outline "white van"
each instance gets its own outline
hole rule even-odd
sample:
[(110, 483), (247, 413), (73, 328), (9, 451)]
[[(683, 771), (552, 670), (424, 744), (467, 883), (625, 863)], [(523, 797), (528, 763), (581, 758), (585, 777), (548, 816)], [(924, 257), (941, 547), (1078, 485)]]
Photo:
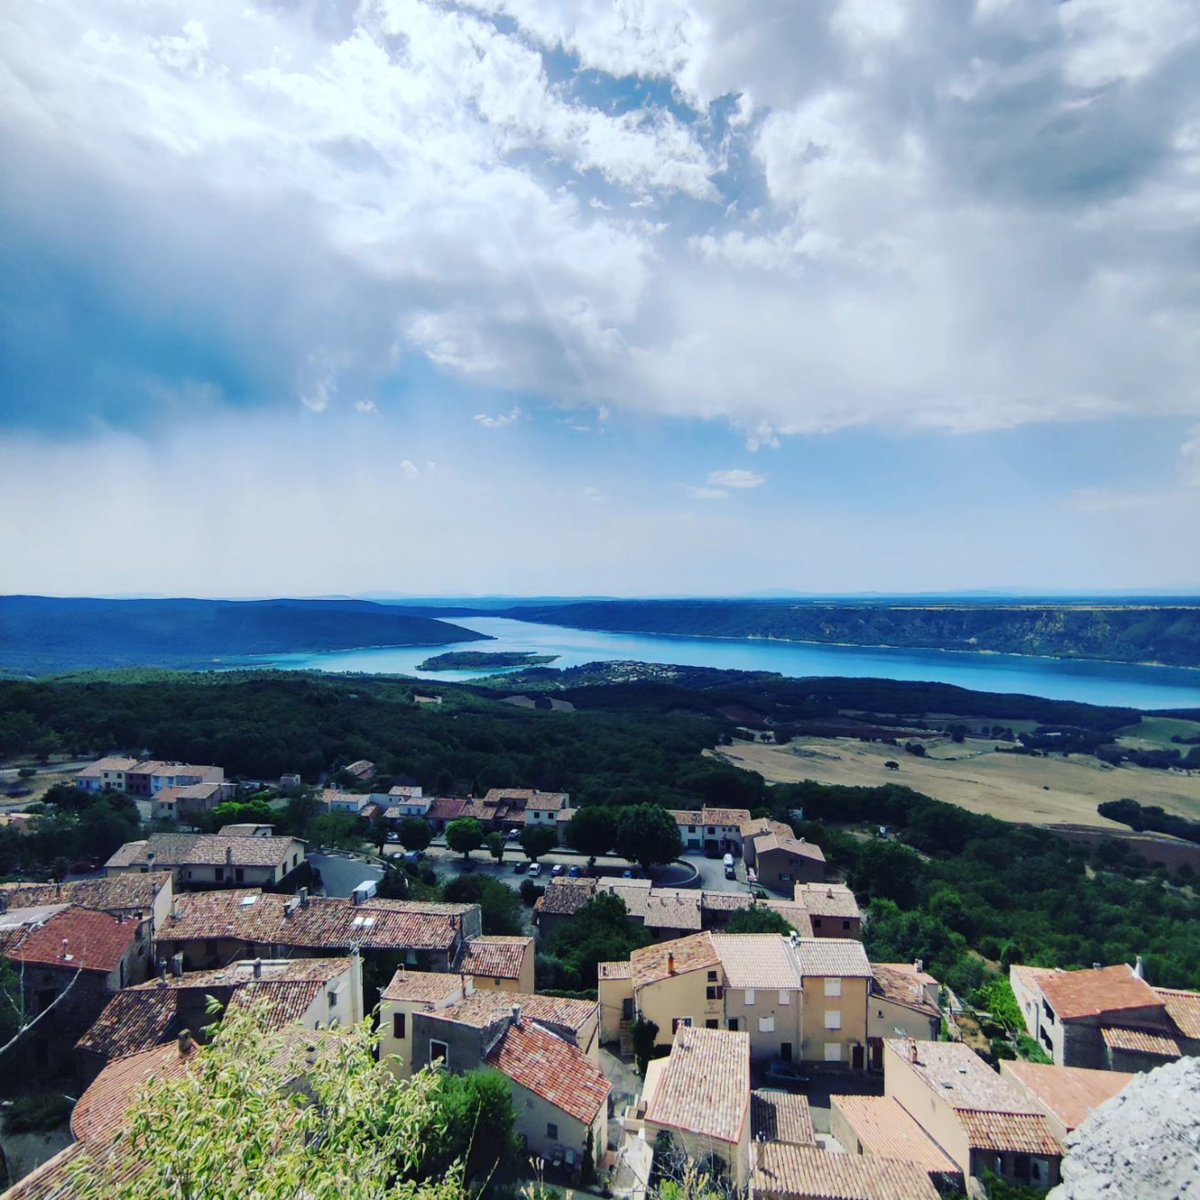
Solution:
[(736, 878), (736, 872), (734, 859), (731, 853), (725, 853), (723, 861), (725, 878), (731, 880)]
[(377, 896), (377, 880), (369, 879), (363, 881), (353, 889), (352, 896), (355, 904), (362, 904), (371, 898)]

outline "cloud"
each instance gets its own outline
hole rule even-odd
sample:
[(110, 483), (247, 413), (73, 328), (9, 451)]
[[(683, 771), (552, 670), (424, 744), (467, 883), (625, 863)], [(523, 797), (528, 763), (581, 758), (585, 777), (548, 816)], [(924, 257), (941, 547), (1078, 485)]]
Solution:
[(354, 403), (354, 410), (361, 414), (374, 414), (380, 412), (374, 401), (368, 400), (359, 400)]
[(974, 4), (678, 0), (612, 6), (565, 0), (368, 0), (356, 7), (248, 5), (241, 0), (118, 6), (82, 0), (69, 5), (9, 5), (0, 10), (0, 264), (0, 427), (89, 434), (115, 427), (146, 431), (195, 411), (306, 408), (327, 415), (392, 392), (426, 364), (465, 392), (527, 394), (533, 402), (728, 422), (756, 449), (784, 438), (846, 428), (996, 430), (1040, 422), (1194, 414), (1200, 398), (1200, 303), (1193, 285), (1200, 147), (1200, 21), (1190, 0)]
[(762, 486), (767, 481), (765, 475), (753, 471), (737, 468), (739, 469), (719, 470), (710, 472), (707, 479), (708, 484), (713, 487), (741, 489), (750, 489)]
[(728, 493), (720, 488), (682, 484), (675, 485), (685, 492), (691, 499), (708, 500), (722, 500), (727, 499)]
[(519, 406), (515, 406), (507, 413), (493, 416), (486, 414), (476, 414), (474, 420), (484, 428), (503, 428), (519, 420), (523, 413)]

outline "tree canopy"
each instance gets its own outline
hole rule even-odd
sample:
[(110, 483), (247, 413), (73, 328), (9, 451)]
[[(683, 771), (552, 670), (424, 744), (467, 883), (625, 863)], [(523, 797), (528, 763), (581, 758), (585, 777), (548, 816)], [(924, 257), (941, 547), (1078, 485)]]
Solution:
[(681, 853), (682, 843), (677, 823), (667, 810), (658, 805), (640, 804), (621, 809), (618, 814), (615, 847), (620, 856), (647, 869), (653, 865), (670, 863)]
[(482, 846), (484, 837), (483, 827), (478, 820), (471, 818), (460, 818), (449, 823), (446, 830), (446, 842), (448, 847), (456, 853), (461, 853), (465, 859), (469, 857), (470, 853)]

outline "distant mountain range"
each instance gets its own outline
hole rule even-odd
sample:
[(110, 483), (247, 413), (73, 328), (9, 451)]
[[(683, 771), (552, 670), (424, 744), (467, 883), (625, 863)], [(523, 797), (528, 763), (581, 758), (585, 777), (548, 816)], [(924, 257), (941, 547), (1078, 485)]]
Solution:
[(758, 638), (854, 646), (969, 651), (1194, 667), (1200, 666), (1200, 606), (1179, 601), (1114, 603), (1110, 601), (1050, 603), (1018, 601), (982, 603), (943, 602), (855, 603), (703, 600), (699, 601), (614, 601), (545, 606), (518, 606), (492, 615), (608, 632), (725, 638)]
[(193, 669), (227, 665), (244, 656), (311, 652), (369, 647), (437, 646), (491, 638), (442, 620), (360, 600), (308, 600), (222, 601), (191, 599), (123, 600), (9, 596), (0, 598), (0, 673), (41, 675), (82, 669), (151, 666)]

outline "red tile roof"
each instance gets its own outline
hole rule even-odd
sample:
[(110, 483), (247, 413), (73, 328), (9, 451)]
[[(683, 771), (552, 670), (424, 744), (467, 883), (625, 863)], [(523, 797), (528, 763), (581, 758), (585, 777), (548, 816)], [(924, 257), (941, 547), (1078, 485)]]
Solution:
[(1031, 1154), (1054, 1158), (1062, 1156), (1062, 1148), (1050, 1133), (1042, 1115), (1025, 1114), (959, 1109), (956, 1114), (967, 1135), (971, 1149), (999, 1153), (1006, 1152)]
[(24, 883), (0, 885), (0, 894), (7, 897), (9, 909), (65, 903), (112, 913), (142, 910), (149, 911), (160, 891), (171, 883), (171, 873), (166, 870), (149, 873), (133, 873), (61, 883)]
[(1129, 1053), (1135, 1053), (1174, 1058), (1181, 1057), (1182, 1051), (1176, 1038), (1168, 1032), (1129, 1027), (1103, 1026), (1101, 1030), (1103, 1039), (1109, 1049)]
[(458, 798), (442, 797), (433, 800), (426, 814), (426, 819), (431, 820), (448, 821), (457, 819), (462, 813), (467, 801)]
[[(932, 1174), (961, 1176), (961, 1172), (953, 1160), (938, 1146), (899, 1102), (892, 1097), (883, 1096), (831, 1095), (832, 1110), (841, 1114), (868, 1154), (912, 1162)], [(854, 1146), (846, 1146), (846, 1151), (853, 1151)]]
[(610, 1084), (587, 1056), (573, 1045), (527, 1021), (519, 1025), (511, 1024), (487, 1056), (486, 1062), (549, 1103), (588, 1126), (595, 1120), (610, 1091)]
[(508, 936), (481, 936), (465, 944), (456, 970), (475, 976), (508, 979), (520, 979), (524, 964), (531, 959), (534, 952), (534, 941), (533, 937)]
[(677, 1031), (668, 1059), (648, 1100), (646, 1122), (736, 1145), (739, 1141), (749, 1117), (750, 1087), (749, 1058), (749, 1038), (748, 1033), (681, 1027)]
[(716, 968), (720, 966), (720, 958), (714, 946), (711, 934), (705, 932), (665, 942), (633, 951), (630, 957), (631, 976), (636, 989), (675, 975), (699, 969)]
[(821, 1149), (767, 1142), (753, 1145), (752, 1194), (764, 1200), (938, 1200), (938, 1194), (926, 1172), (912, 1163), (872, 1155), (862, 1156), (833, 1153)]
[(755, 1141), (784, 1142), (799, 1145), (817, 1145), (808, 1101), (804, 1096), (775, 1091), (756, 1090), (751, 1092), (751, 1114), (752, 1136)]
[(1166, 988), (1153, 988), (1159, 997), (1164, 1001), (1168, 1015), (1182, 1036), (1190, 1040), (1200, 1039), (1200, 993)]
[(141, 1090), (153, 1080), (176, 1078), (194, 1063), (199, 1053), (194, 1043), (190, 1043), (187, 1053), (182, 1052), (177, 1041), (172, 1042), (118, 1059), (109, 1064), (83, 1093), (72, 1112), (70, 1125), (73, 1135), (80, 1140), (104, 1140), (116, 1133), (123, 1125), (127, 1112)]
[(8, 938), (4, 954), (15, 962), (55, 967), (70, 971), (81, 970), (108, 973), (113, 971), (134, 942), (140, 925), (136, 921), (119, 919), (106, 913), (72, 906), (57, 913), (35, 928), (21, 930)]
[(1062, 1021), (1084, 1020), (1108, 1013), (1131, 1009), (1159, 1008), (1165, 1014), (1165, 1006), (1161, 997), (1125, 963), (1108, 967), (1056, 972), (1038, 977), (1037, 981), (1050, 1006)]
[(1136, 1077), (1132, 1073), (1048, 1065), (1017, 1060), (1001, 1062), (1001, 1073), (1024, 1089), (1039, 1107), (1059, 1120), (1068, 1132), (1078, 1127), (1098, 1108), (1114, 1097)]

